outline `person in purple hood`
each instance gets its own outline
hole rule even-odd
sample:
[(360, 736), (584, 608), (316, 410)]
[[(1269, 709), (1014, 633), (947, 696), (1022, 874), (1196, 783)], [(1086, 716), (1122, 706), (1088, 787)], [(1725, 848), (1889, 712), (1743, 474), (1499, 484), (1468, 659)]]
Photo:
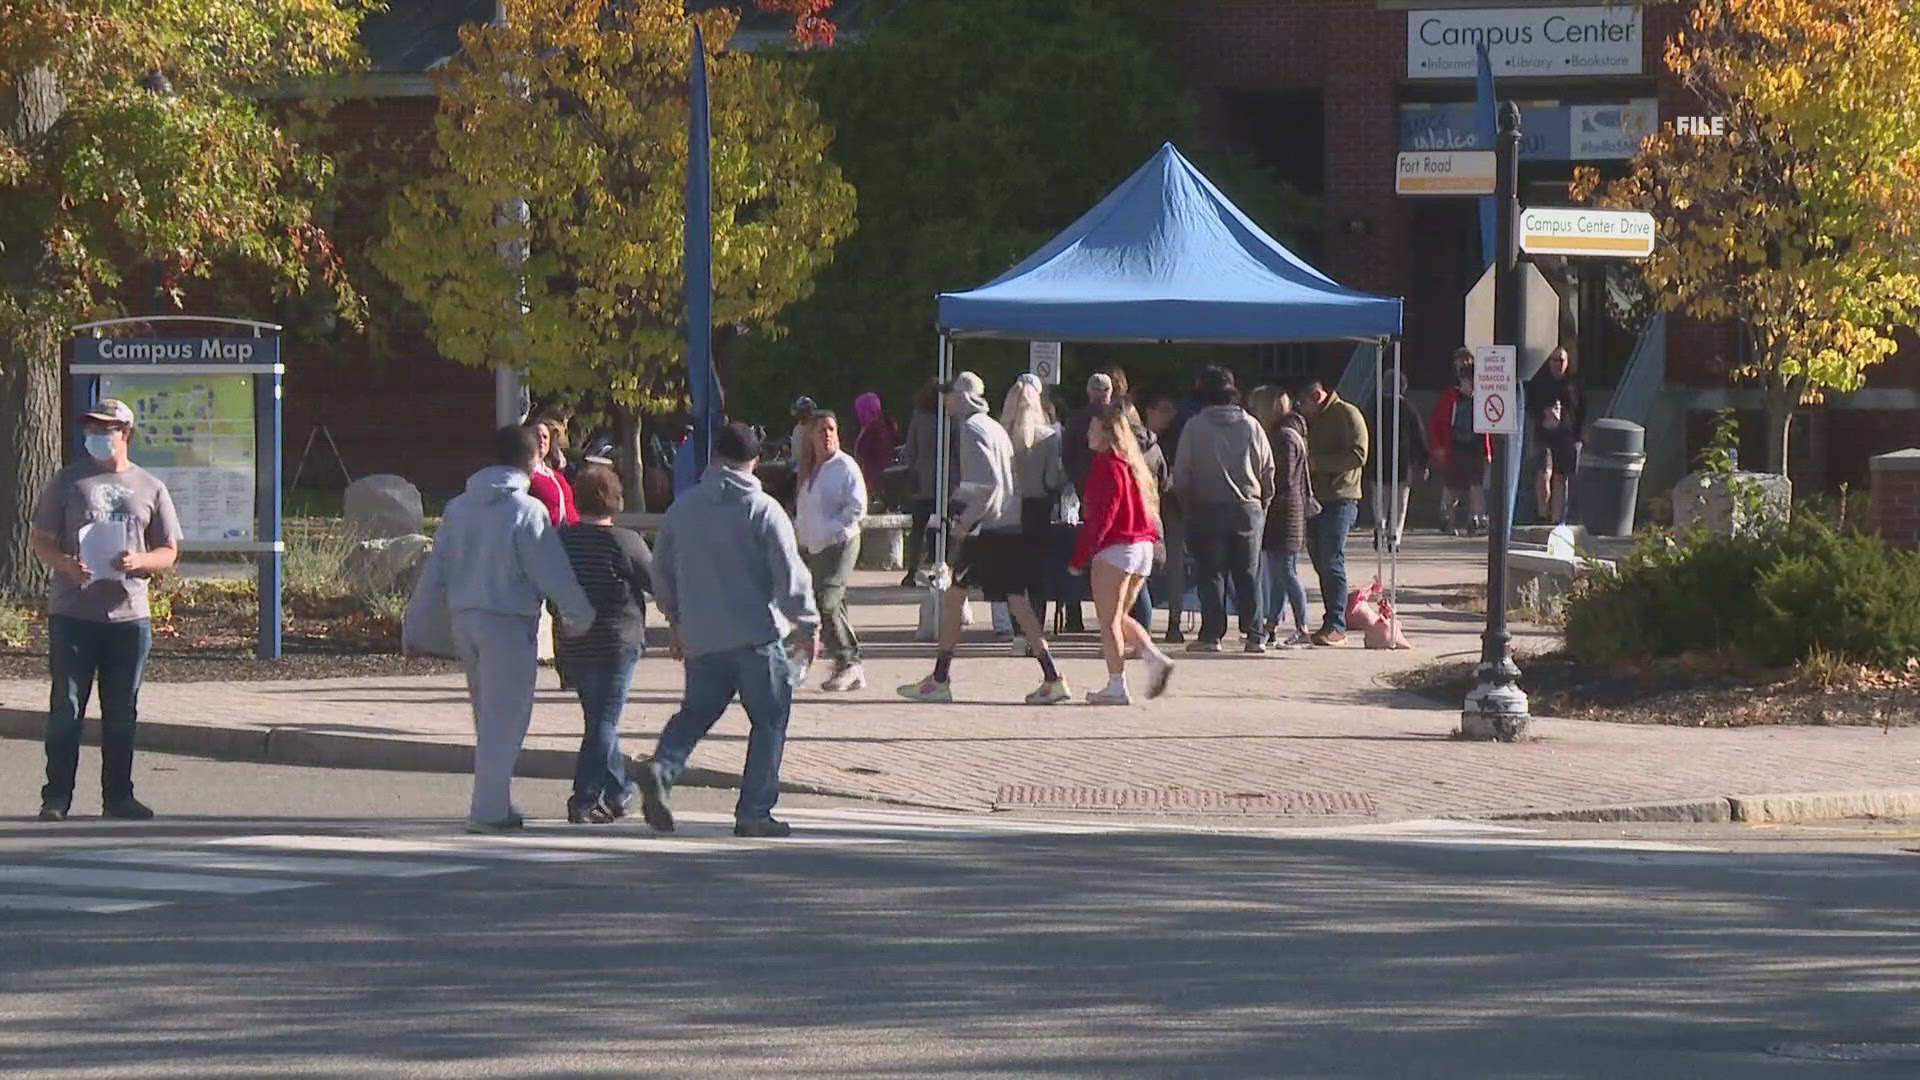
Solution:
[(856, 398), (853, 408), (860, 428), (854, 447), (854, 456), (860, 468), (866, 488), (872, 498), (879, 498), (884, 488), (884, 473), (894, 463), (898, 445), (898, 430), (894, 422), (885, 416), (881, 400), (877, 393), (867, 391)]

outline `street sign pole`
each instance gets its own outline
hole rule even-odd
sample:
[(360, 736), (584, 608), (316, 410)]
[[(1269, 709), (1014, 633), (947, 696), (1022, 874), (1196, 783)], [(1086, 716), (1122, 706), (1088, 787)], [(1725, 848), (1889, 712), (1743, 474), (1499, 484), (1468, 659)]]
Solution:
[[(1523, 739), (1530, 719), (1526, 694), (1517, 686), (1521, 674), (1513, 658), (1507, 616), (1507, 569), (1512, 481), (1508, 461), (1516, 449), (1514, 435), (1495, 435), (1489, 510), (1492, 518), (1488, 536), (1487, 617), (1481, 661), (1476, 670), (1476, 687), (1466, 696), (1460, 733), (1466, 738), (1512, 742)], [(1500, 104), (1496, 201), (1497, 215), (1494, 343), (1518, 346), (1521, 333), (1523, 290), (1519, 259), (1518, 149), (1522, 137), (1519, 107), (1511, 101)]]

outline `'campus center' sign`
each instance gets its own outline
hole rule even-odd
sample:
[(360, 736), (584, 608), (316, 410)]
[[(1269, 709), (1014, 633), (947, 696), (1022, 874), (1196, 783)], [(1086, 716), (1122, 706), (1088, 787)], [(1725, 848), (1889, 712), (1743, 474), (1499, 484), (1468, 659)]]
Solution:
[(1477, 70), (1476, 47), (1485, 43), (1495, 78), (1642, 74), (1644, 35), (1641, 9), (1636, 3), (1595, 6), (1421, 10), (1408, 12), (1408, 77), (1416, 79), (1473, 79)]

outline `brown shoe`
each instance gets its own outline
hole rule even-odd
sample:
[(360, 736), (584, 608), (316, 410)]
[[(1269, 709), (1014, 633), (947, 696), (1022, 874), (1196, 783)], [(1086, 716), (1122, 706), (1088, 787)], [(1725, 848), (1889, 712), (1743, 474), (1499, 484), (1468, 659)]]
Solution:
[(1345, 644), (1347, 637), (1345, 632), (1337, 629), (1329, 628), (1324, 628), (1310, 636), (1313, 645), (1323, 647), (1339, 647)]

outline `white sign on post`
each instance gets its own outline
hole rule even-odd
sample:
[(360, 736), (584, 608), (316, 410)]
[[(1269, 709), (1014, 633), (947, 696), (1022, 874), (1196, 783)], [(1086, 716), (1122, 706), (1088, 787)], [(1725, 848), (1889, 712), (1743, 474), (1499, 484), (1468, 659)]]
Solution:
[(1032, 341), (1029, 345), (1029, 369), (1040, 381), (1044, 385), (1059, 385), (1061, 381), (1061, 343), (1057, 341)]
[(1643, 15), (1638, 3), (1580, 6), (1545, 5), (1472, 9), (1417, 10), (1408, 12), (1408, 77), (1415, 79), (1473, 79), (1477, 71), (1476, 45), (1486, 44), (1495, 78), (1642, 74), (1644, 59)]
[(1475, 396), (1473, 407), (1474, 431), (1480, 434), (1519, 435), (1522, 431), (1518, 395), (1517, 348), (1512, 345), (1485, 345), (1473, 347), (1475, 369), (1474, 374)]
[(1400, 195), (1490, 195), (1495, 192), (1496, 172), (1496, 154), (1492, 151), (1412, 151), (1398, 153), (1396, 165), (1396, 193)]
[(1645, 258), (1653, 252), (1657, 226), (1651, 214), (1640, 211), (1529, 208), (1522, 211), (1520, 222), (1520, 245), (1523, 251), (1537, 255), (1594, 256), (1621, 258)]

